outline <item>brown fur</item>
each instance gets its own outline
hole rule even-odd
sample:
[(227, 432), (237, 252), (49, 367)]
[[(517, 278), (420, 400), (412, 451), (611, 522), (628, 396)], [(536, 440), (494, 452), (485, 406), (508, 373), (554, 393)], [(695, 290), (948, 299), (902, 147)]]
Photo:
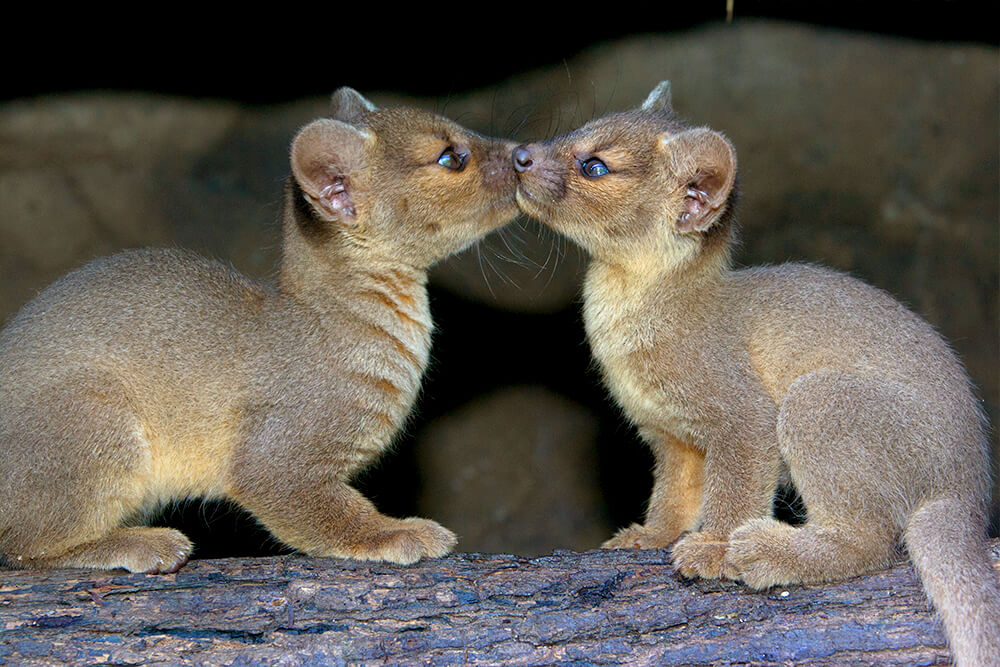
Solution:
[[(334, 118), (314, 121), (297, 135), (291, 150), (292, 174), (285, 194), (283, 259), (277, 287), (255, 283), (222, 264), (179, 250), (138, 250), (100, 259), (60, 279), (23, 308), (0, 335), (0, 555), (10, 567), (77, 566), (167, 572), (182, 566), (193, 546), (178, 530), (141, 527), (143, 515), (163, 502), (184, 497), (228, 497), (246, 508), (281, 541), (311, 555), (409, 562), (446, 553), (455, 543), (454, 534), (430, 520), (387, 518), (348, 484), (352, 476), (388, 446), (412, 407), (428, 357), (432, 327), (425, 285), (428, 267), (510, 219), (516, 212), (509, 145), (478, 136), (434, 114), (408, 108), (377, 109), (352, 89), (340, 89), (333, 98)], [(436, 162), (447, 149), (466, 155), (465, 167), (455, 171)]]
[[(606, 547), (672, 547), (672, 561), (685, 576), (739, 578), (752, 588), (840, 579), (889, 565), (902, 538), (943, 621), (960, 665), (996, 665), (1000, 659), (1000, 584), (987, 556), (988, 451), (982, 413), (960, 362), (932, 327), (880, 290), (845, 275), (820, 267), (796, 264), (733, 270), (729, 261), (736, 166), (734, 150), (722, 134), (678, 123), (670, 108), (668, 85), (660, 84), (641, 109), (602, 117), (567, 135), (514, 151), (520, 182), (517, 198), (523, 210), (578, 242), (593, 255), (585, 283), (584, 312), (588, 338), (610, 390), (656, 454), (655, 484), (644, 524), (624, 528)], [(771, 518), (772, 500), (779, 485), (790, 481), (802, 496), (809, 519), (794, 527)], [(610, 174), (587, 179), (581, 167), (594, 156), (604, 161)]]

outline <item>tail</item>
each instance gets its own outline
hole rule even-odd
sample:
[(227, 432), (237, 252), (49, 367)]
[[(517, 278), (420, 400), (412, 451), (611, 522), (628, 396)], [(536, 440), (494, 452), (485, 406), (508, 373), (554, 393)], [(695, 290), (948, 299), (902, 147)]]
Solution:
[(941, 617), (956, 664), (962, 667), (1000, 666), (1000, 575), (993, 567), (987, 546), (985, 512), (979, 503), (956, 497), (941, 496), (922, 503), (908, 518), (904, 535), (906, 547), (922, 581), (925, 590)]

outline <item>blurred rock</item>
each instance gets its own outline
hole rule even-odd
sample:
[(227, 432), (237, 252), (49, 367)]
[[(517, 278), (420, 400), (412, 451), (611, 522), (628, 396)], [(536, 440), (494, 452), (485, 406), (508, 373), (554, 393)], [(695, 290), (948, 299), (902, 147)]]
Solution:
[(418, 462), (424, 481), (417, 512), (433, 518), (460, 535), (459, 550), (541, 555), (558, 548), (582, 550), (595, 548), (613, 532), (604, 512), (597, 480), (596, 419), (584, 408), (541, 387), (513, 387), (476, 399), (447, 417), (437, 420), (419, 435), (416, 448)]
[(169, 213), (157, 204), (157, 192), (173, 178), (173, 165), (189, 161), (212, 145), (238, 115), (237, 106), (133, 95), (79, 95), (18, 102), (0, 106), (0, 273), (0, 321), (4, 320), (39, 289), (84, 261), (128, 246), (168, 244), (175, 241)]

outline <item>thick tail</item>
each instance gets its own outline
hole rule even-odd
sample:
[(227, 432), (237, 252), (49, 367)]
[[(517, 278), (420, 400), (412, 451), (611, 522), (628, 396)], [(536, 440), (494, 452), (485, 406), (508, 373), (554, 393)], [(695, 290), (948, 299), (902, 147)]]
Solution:
[(904, 534), (905, 543), (927, 593), (941, 617), (957, 665), (963, 667), (1000, 666), (1000, 574), (993, 568), (986, 541), (985, 514), (979, 504), (954, 497), (939, 497), (922, 503), (909, 517)]

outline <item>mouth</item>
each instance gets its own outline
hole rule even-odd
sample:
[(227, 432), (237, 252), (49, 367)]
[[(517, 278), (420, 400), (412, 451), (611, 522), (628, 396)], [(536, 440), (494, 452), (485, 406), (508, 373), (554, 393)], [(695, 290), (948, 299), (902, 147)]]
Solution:
[(518, 185), (515, 196), (517, 204), (523, 212), (530, 214), (540, 211), (542, 208), (542, 203), (522, 184)]

